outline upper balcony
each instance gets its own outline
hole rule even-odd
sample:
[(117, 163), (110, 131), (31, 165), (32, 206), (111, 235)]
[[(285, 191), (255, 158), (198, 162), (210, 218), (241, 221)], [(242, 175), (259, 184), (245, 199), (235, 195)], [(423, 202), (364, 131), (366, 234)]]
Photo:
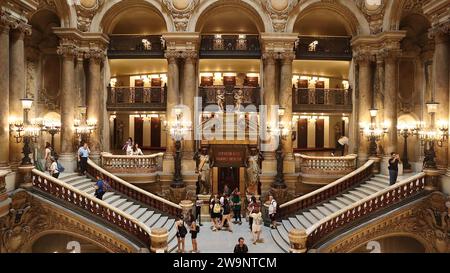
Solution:
[(201, 39), (200, 54), (201, 58), (219, 59), (223, 58), (252, 59), (259, 59), (261, 56), (261, 51), (259, 39), (259, 35), (231, 34), (213, 34), (209, 35), (202, 35)]
[(297, 88), (293, 87), (293, 111), (298, 112), (309, 112), (332, 113), (352, 113), (352, 89), (333, 89), (311, 88)]
[(166, 94), (167, 88), (166, 86), (162, 87), (108, 87), (107, 111), (129, 111), (138, 110), (165, 111), (166, 107)]
[(165, 45), (161, 35), (110, 35), (110, 41), (108, 51), (108, 58), (112, 59), (117, 58), (125, 58), (129, 59), (138, 58), (164, 58)]
[(322, 36), (299, 36), (296, 46), (296, 59), (309, 60), (341, 60), (348, 61), (352, 59), (351, 37), (344, 37)]
[(209, 105), (218, 105), (220, 109), (223, 105), (224, 110), (228, 106), (236, 107), (237, 105), (241, 105), (245, 108), (249, 105), (254, 105), (258, 111), (260, 103), (260, 87), (248, 86), (234, 86), (230, 85), (220, 86), (215, 85), (213, 86), (203, 86), (199, 87), (199, 96), (202, 97), (203, 109)]

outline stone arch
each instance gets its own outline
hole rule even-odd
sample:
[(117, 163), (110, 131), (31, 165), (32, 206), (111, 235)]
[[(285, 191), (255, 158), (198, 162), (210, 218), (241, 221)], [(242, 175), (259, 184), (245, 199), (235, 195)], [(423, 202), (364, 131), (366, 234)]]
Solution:
[[(353, 36), (362, 35), (370, 35), (370, 29), (369, 25), (367, 21), (363, 15), (353, 2), (349, 1), (339, 1), (332, 2), (324, 1), (313, 0), (309, 0), (299, 5), (298, 4), (290, 14), (296, 14), (288, 18), (287, 25), (287, 32), (294, 32), (294, 26), (298, 20), (312, 12), (318, 10), (328, 10), (336, 13), (341, 16), (345, 20), (346, 24), (347, 32)], [(341, 3), (345, 2), (345, 4)]]
[[(405, 9), (406, 7), (410, 8), (414, 6), (414, 4), (421, 4), (418, 2), (412, 2), (412, 0), (398, 0), (394, 1), (390, 1), (390, 2), (386, 10), (383, 25), (383, 29), (388, 30), (399, 30), (401, 21), (403, 17), (405, 14)], [(429, 20), (425, 15), (421, 12), (422, 15)]]
[(394, 237), (404, 237), (413, 239), (423, 246), (424, 248), (426, 253), (431, 253), (435, 252), (433, 247), (426, 239), (421, 236), (417, 234), (406, 232), (394, 232), (396, 233), (391, 233), (385, 234), (381, 236), (369, 236), (365, 239), (368, 239), (363, 243), (349, 250), (348, 253), (350, 253), (354, 252), (362, 246), (366, 244), (371, 241), (378, 241), (382, 239)]
[(100, 243), (98, 242), (100, 241), (78, 234), (79, 233), (64, 230), (56, 229), (50, 229), (52, 230), (47, 230), (33, 235), (28, 241), (26, 245), (22, 249), (31, 254), (33, 246), (40, 238), (49, 235), (59, 234), (72, 236), (88, 242), (100, 248), (105, 250), (110, 253), (114, 253), (116, 251), (108, 246)]
[(131, 0), (127, 1), (115, 0), (110, 0), (112, 1), (107, 1), (100, 11), (96, 14), (92, 21), (90, 28), (90, 32), (96, 32), (111, 33), (114, 19), (120, 14), (130, 9), (135, 8), (141, 8), (148, 9), (156, 13), (162, 17), (165, 23), (166, 27), (166, 31), (171, 32), (175, 31), (173, 21), (167, 13), (163, 12), (163, 8), (160, 1), (154, 0)]
[(205, 0), (201, 1), (197, 9), (192, 16), (187, 27), (187, 31), (191, 32), (195, 32), (199, 25), (203, 23), (202, 18), (205, 18), (207, 14), (219, 7), (229, 6), (234, 7), (243, 11), (248, 14), (257, 27), (260, 33), (265, 32), (271, 32), (273, 29), (271, 24), (271, 20), (268, 16), (264, 11), (261, 5), (255, 1), (247, 0), (235, 1), (237, 0)]
[(28, 19), (30, 20), (37, 13), (43, 10), (48, 10), (57, 14), (60, 19), (60, 27), (65, 28), (77, 28), (77, 16), (76, 11), (74, 5), (70, 5), (68, 1), (52, 1), (51, 4), (46, 4), (43, 1), (36, 10), (28, 14)]

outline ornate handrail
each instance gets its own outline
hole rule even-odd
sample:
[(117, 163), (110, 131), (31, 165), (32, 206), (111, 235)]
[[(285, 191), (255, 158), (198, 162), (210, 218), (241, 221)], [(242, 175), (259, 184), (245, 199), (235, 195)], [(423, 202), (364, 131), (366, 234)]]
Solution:
[(298, 105), (306, 105), (310, 104), (317, 105), (352, 105), (352, 94), (351, 89), (347, 89), (327, 88), (328, 89), (320, 88), (299, 88), (293, 87), (294, 97), (294, 103)]
[(295, 199), (281, 205), (278, 211), (280, 217), (282, 218), (296, 213), (307, 208), (318, 204), (331, 198), (364, 181), (371, 177), (373, 174), (373, 167), (374, 161), (369, 159), (362, 167), (327, 185), (307, 194)]
[(155, 87), (141, 87), (119, 86), (108, 86), (108, 105), (136, 104), (148, 104), (152, 105), (164, 104), (166, 100), (165, 98), (167, 86)]
[(136, 173), (153, 173), (158, 171), (162, 171), (162, 158), (164, 155), (164, 153), (158, 153), (149, 155), (137, 156), (115, 155), (108, 153), (102, 153), (102, 167), (109, 172), (114, 173), (127, 173), (131, 172)]
[(144, 243), (146, 247), (150, 249), (151, 241), (151, 229), (132, 216), (85, 192), (83, 192), (68, 184), (35, 169), (32, 169), (32, 183), (34, 187), (53, 196), (99, 217), (116, 226), (129, 234), (131, 234)]
[(307, 174), (320, 174), (325, 171), (329, 174), (346, 174), (351, 172), (355, 170), (357, 165), (357, 155), (352, 154), (345, 156), (328, 157), (316, 156), (309, 156), (301, 154), (295, 154), (296, 167), (296, 171)]
[(351, 37), (343, 36), (300, 36), (297, 42), (296, 55), (297, 59), (335, 60), (352, 60)]
[(103, 169), (90, 160), (88, 160), (88, 173), (94, 177), (99, 176), (111, 186), (114, 190), (143, 204), (167, 214), (173, 216), (181, 215), (182, 210), (181, 206), (167, 200), (156, 195), (141, 189), (125, 181)]
[(349, 207), (344, 208), (326, 217), (314, 224), (306, 230), (308, 235), (307, 242), (307, 248), (311, 248), (320, 240), (326, 236), (347, 224), (359, 219), (369, 214), (380, 210), (386, 207), (400, 202), (416, 194), (425, 189), (425, 173), (420, 173), (400, 182), (360, 200)]

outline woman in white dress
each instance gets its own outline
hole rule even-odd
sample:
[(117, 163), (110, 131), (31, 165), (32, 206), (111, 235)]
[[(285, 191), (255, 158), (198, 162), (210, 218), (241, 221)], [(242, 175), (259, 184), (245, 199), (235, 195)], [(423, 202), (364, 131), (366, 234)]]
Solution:
[(48, 171), (50, 171), (50, 167), (52, 163), (51, 157), (52, 149), (51, 144), (48, 142), (46, 142), (45, 150), (45, 154), (44, 158), (45, 162), (45, 169)]
[(259, 209), (260, 208), (255, 208), (251, 214), (248, 216), (253, 218), (252, 230), (253, 236), (253, 244), (256, 244), (260, 239), (261, 229), (263, 224), (263, 220), (262, 215)]
[(139, 144), (137, 143), (135, 143), (132, 149), (132, 155), (135, 156), (144, 155), (142, 151), (139, 147)]

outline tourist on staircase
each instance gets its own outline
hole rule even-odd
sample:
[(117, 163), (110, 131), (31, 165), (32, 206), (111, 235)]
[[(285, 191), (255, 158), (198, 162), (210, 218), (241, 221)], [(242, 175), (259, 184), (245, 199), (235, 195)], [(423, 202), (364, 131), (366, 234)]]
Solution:
[(234, 249), (234, 253), (248, 253), (248, 248), (246, 244), (244, 242), (244, 238), (242, 237), (241, 236), (238, 240), (238, 244), (236, 245)]
[(263, 220), (262, 215), (259, 209), (259, 207), (255, 207), (255, 208), (251, 214), (248, 216), (251, 217), (253, 220), (252, 226), (253, 240), (253, 244), (255, 244), (260, 240), (260, 236), (263, 223)]
[(240, 194), (237, 188), (236, 188), (233, 192), (231, 200), (231, 204), (233, 209), (234, 220), (235, 220), (233, 223), (241, 225), (242, 224), (241, 213), (241, 203)]
[(178, 216), (175, 224), (176, 224), (177, 233), (176, 231), (177, 242), (177, 246), (178, 248), (177, 252), (180, 253), (184, 253), (185, 251), (185, 237), (187, 233), (187, 231), (183, 217), (184, 216)]
[(53, 157), (50, 158), (50, 159), (52, 163), (51, 164), (49, 169), (49, 173), (53, 176), (51, 177), (58, 178), (60, 173), (58, 169), (58, 165), (57, 160)]
[(197, 236), (200, 230), (200, 228), (196, 223), (196, 219), (194, 218), (189, 227), (190, 227), (191, 238), (192, 242), (192, 246), (193, 248), (191, 252), (194, 253), (198, 253)]
[(111, 188), (108, 183), (103, 180), (98, 174), (96, 177), (96, 180), (94, 196), (99, 199), (102, 200), (103, 196), (107, 191), (111, 189)]
[(276, 221), (277, 203), (275, 199), (274, 199), (272, 195), (269, 195), (269, 206), (268, 211), (269, 217), (271, 221), (271, 223), (270, 227), (273, 229), (277, 228), (276, 227)]
[(398, 175), (398, 164), (402, 162), (401, 161), (399, 155), (394, 152), (391, 153), (391, 157), (388, 161), (389, 165), (388, 170), (389, 168), (389, 171), (390, 185), (394, 185), (397, 181)]
[(79, 148), (78, 153), (78, 161), (80, 165), (80, 173), (81, 175), (85, 175), (87, 170), (87, 162), (89, 157), (90, 151), (90, 150), (87, 143), (86, 142)]

